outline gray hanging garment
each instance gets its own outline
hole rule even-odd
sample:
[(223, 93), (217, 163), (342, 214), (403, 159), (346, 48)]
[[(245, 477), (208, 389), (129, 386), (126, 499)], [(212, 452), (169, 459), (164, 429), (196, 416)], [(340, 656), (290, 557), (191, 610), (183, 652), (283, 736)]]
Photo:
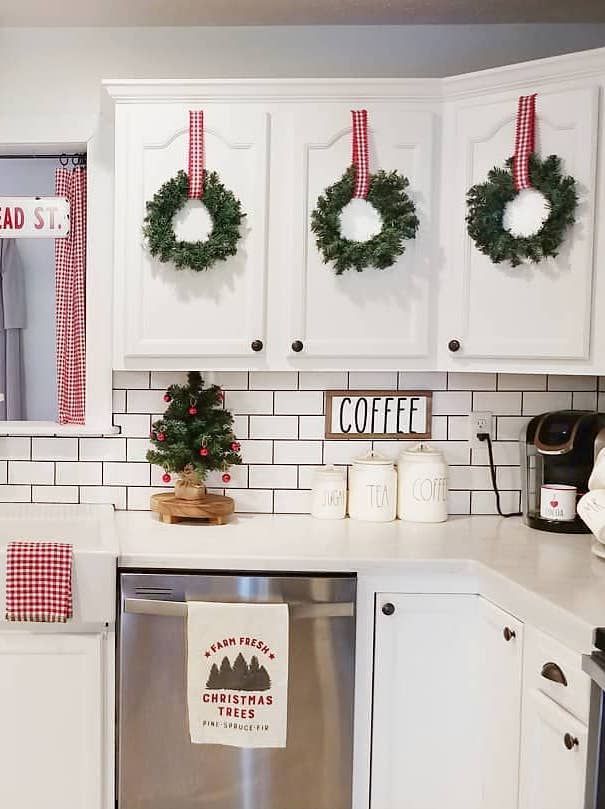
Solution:
[(25, 327), (25, 287), (23, 267), (14, 239), (0, 239), (0, 392), (4, 393), (4, 401), (0, 403), (0, 420), (19, 420), (24, 418), (24, 383), (21, 330)]

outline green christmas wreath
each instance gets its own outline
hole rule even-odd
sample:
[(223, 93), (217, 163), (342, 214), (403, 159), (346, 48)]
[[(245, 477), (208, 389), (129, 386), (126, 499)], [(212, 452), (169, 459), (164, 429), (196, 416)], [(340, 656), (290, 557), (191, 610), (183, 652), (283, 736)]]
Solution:
[(575, 211), (578, 204), (574, 178), (562, 174), (560, 157), (552, 155), (543, 160), (532, 154), (529, 160), (529, 173), (533, 187), (544, 196), (549, 207), (548, 214), (538, 231), (527, 237), (516, 236), (504, 228), (503, 221), (506, 205), (518, 195), (513, 180), (513, 158), (508, 159), (504, 168), (494, 168), (489, 171), (487, 181), (471, 187), (467, 193), (468, 212), (466, 218), (468, 232), (479, 250), (490, 257), (493, 264), (508, 261), (515, 267), (526, 259), (536, 263), (547, 257), (555, 257), (563, 240), (566, 229), (575, 222)]
[(352, 268), (359, 272), (368, 267), (382, 269), (391, 266), (399, 255), (403, 254), (406, 240), (414, 238), (419, 224), (414, 204), (405, 191), (410, 182), (396, 171), (388, 172), (380, 171), (370, 176), (367, 199), (378, 212), (382, 220), (382, 228), (378, 234), (363, 242), (346, 239), (341, 235), (340, 216), (342, 210), (353, 198), (355, 182), (355, 169), (352, 165), (342, 177), (319, 197), (311, 218), (311, 229), (316, 235), (316, 243), (326, 263), (333, 261), (337, 276)]
[(151, 254), (164, 262), (173, 261), (177, 269), (188, 268), (198, 271), (206, 270), (216, 262), (236, 254), (240, 236), (239, 227), (245, 215), (241, 209), (241, 202), (220, 181), (217, 173), (204, 170), (204, 187), (203, 202), (213, 222), (212, 231), (206, 240), (194, 242), (176, 240), (173, 224), (174, 215), (188, 202), (189, 181), (187, 173), (181, 169), (177, 175), (166, 182), (146, 205), (147, 211), (143, 229)]

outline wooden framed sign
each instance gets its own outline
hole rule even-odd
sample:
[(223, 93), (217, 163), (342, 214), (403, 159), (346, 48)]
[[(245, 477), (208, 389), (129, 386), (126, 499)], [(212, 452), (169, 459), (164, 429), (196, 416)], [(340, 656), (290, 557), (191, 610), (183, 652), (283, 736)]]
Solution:
[(0, 238), (64, 238), (69, 235), (70, 227), (70, 208), (68, 200), (63, 197), (54, 196), (52, 197), (0, 197)]
[(389, 438), (415, 440), (431, 439), (432, 391), (328, 390), (326, 395), (325, 435), (326, 439), (374, 439)]

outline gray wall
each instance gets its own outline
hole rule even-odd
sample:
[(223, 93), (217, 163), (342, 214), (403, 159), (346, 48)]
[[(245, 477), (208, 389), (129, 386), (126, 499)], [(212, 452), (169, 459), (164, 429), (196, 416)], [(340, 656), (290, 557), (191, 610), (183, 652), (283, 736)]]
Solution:
[[(26, 311), (27, 325), (23, 332), (23, 344), (25, 387), (25, 419), (30, 420), (57, 420), (56, 385), (55, 318), (55, 284), (54, 239), (17, 239), (17, 245), (24, 267), (26, 294)], [(54, 175), (57, 161), (46, 159), (0, 160), (0, 196), (30, 196), (54, 194)]]
[(44, 116), (60, 110), (88, 116), (98, 108), (100, 78), (309, 77), (361, 76), (436, 77), (596, 47), (605, 46), (605, 24), (524, 25), (429, 26), (174, 28), (124, 28), (20, 29), (0, 28), (0, 51), (3, 60), (0, 75), (0, 124), (12, 114)]

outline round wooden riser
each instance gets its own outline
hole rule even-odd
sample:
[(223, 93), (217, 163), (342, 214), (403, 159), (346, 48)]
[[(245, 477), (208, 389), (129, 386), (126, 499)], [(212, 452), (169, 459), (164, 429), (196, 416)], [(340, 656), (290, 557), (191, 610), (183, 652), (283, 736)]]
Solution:
[(212, 524), (220, 525), (226, 522), (234, 511), (234, 500), (229, 497), (219, 495), (207, 494), (201, 499), (192, 501), (177, 498), (173, 492), (153, 494), (151, 498), (151, 510), (159, 514), (162, 522), (167, 523), (177, 523), (187, 520), (204, 520)]

